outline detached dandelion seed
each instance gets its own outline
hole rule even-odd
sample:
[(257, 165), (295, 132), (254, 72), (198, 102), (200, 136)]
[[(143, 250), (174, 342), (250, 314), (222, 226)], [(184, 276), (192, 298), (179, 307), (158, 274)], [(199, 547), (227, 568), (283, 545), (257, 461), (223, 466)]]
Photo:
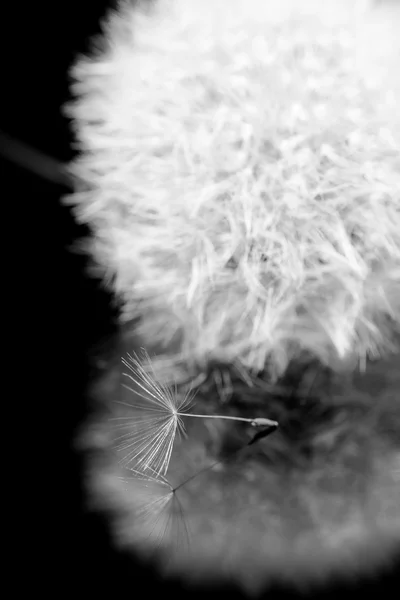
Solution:
[(205, 415), (188, 413), (194, 402), (194, 395), (190, 389), (185, 395), (180, 395), (176, 387), (171, 389), (158, 383), (149, 355), (143, 350), (143, 356), (146, 362), (141, 362), (137, 355), (128, 355), (128, 360), (122, 359), (123, 364), (130, 370), (123, 373), (135, 387), (124, 384), (124, 387), (134, 394), (134, 401), (117, 402), (130, 409), (132, 414), (114, 418), (121, 433), (117, 438), (117, 449), (123, 456), (121, 462), (124, 467), (146, 473), (153, 473), (164, 478), (167, 472), (176, 435), (186, 435), (185, 429), (182, 417), (188, 417), (206, 419), (221, 419), (245, 422), (255, 427), (278, 427), (277, 422), (264, 418), (246, 418), (223, 415)]
[[(136, 355), (128, 355), (128, 360), (122, 359), (123, 364), (131, 371), (122, 373), (128, 378), (137, 389), (125, 384), (123, 386), (134, 394), (135, 400), (127, 402), (117, 402), (132, 410), (133, 414), (129, 416), (121, 416), (114, 419), (119, 422), (117, 426), (121, 433), (118, 439), (118, 450), (125, 454), (121, 464), (128, 468), (149, 470), (163, 477), (167, 471), (176, 434), (185, 435), (185, 428), (181, 417), (189, 407), (192, 401), (192, 396), (190, 392), (183, 396), (178, 395), (176, 389), (173, 391), (167, 387), (157, 383), (153, 371), (150, 375)], [(151, 359), (145, 351), (144, 356), (151, 371)]]

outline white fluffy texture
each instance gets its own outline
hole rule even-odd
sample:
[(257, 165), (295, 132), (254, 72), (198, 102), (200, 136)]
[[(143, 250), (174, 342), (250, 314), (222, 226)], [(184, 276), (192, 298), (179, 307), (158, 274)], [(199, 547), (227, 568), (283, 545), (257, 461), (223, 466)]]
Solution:
[(187, 368), (203, 367), (211, 360), (235, 363), (255, 372), (268, 366), (272, 378), (284, 370), (290, 358), (306, 349), (325, 362), (378, 354), (389, 347), (391, 322), (400, 323), (400, 169), (399, 74), (398, 12), (388, 20), (369, 16), (362, 2), (255, 0), (160, 0), (154, 10), (137, 10), (128, 1), (106, 19), (103, 47), (90, 57), (80, 57), (72, 71), (75, 100), (69, 106), (81, 152), (71, 168), (81, 183), (68, 201), (75, 205), (79, 217), (93, 228), (92, 254), (122, 303), (124, 319), (142, 318), (139, 330), (148, 344), (168, 346), (178, 340), (179, 353), (172, 355), (172, 372), (182, 357)]

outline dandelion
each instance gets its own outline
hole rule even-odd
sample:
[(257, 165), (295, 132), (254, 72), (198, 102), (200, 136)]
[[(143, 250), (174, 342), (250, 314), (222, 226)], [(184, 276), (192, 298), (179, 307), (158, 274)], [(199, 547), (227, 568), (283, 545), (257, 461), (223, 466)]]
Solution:
[(124, 467), (146, 473), (153, 473), (162, 477), (166, 476), (174, 443), (176, 436), (186, 436), (183, 417), (207, 419), (221, 419), (245, 422), (254, 427), (269, 428), (277, 428), (277, 422), (264, 418), (247, 418), (223, 415), (205, 415), (188, 412), (193, 405), (194, 395), (191, 391), (183, 395), (179, 394), (176, 386), (172, 389), (157, 382), (156, 376), (149, 356), (144, 350), (143, 354), (147, 364), (141, 362), (137, 355), (128, 355), (128, 360), (122, 359), (123, 364), (130, 370), (122, 374), (131, 381), (129, 385), (123, 386), (134, 394), (134, 400), (122, 401), (117, 403), (130, 409), (131, 414), (115, 417), (119, 434), (116, 440), (117, 444), (117, 449), (123, 456), (121, 462)]

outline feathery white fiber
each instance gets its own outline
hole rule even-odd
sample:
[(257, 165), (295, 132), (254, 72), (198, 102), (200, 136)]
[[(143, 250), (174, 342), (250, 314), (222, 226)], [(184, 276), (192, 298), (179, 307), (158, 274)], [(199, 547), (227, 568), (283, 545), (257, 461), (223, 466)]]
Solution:
[[(131, 391), (134, 399), (131, 403), (121, 402), (123, 406), (129, 409), (130, 415), (115, 417), (119, 434), (117, 438), (119, 451), (123, 453), (123, 464), (128, 468), (132, 467), (136, 469), (151, 469), (154, 473), (162, 476), (166, 475), (176, 435), (181, 435), (185, 433), (182, 416), (189, 407), (192, 399), (190, 393), (182, 396), (160, 384), (149, 374), (136, 357), (128, 356), (128, 360), (123, 359), (124, 366), (128, 368), (128, 372), (124, 372), (124, 376), (129, 380), (131, 384), (123, 386)], [(150, 366), (149, 357), (145, 353), (144, 358), (148, 359)], [(131, 388), (133, 384), (137, 389)]]
[(387, 318), (400, 324), (400, 140), (395, 68), (383, 83), (377, 74), (395, 62), (392, 55), (366, 60), (367, 46), (371, 55), (371, 41), (365, 42), (365, 19), (356, 2), (284, 2), (253, 0), (161, 0), (152, 8), (136, 8), (128, 1), (106, 19), (102, 49), (78, 60), (72, 71), (74, 100), (69, 106), (81, 152), (71, 168), (81, 183), (69, 199), (81, 220), (89, 223), (93, 231), (92, 253), (103, 275), (108, 278), (123, 307), (124, 319), (141, 318), (139, 330), (146, 343), (168, 347), (173, 340), (181, 343), (177, 363), (184, 357), (188, 367), (205, 367), (209, 361), (235, 362), (255, 372), (268, 367), (272, 376), (283, 372), (290, 358), (305, 349), (324, 361), (371, 357), (391, 347)]
[(125, 2), (105, 20), (102, 48), (78, 59), (72, 71), (74, 99), (66, 110), (72, 117), (80, 152), (70, 171), (78, 178), (76, 193), (67, 199), (93, 231), (91, 251), (100, 270), (121, 301), (125, 320), (141, 318), (139, 330), (146, 344), (167, 346), (178, 341), (179, 351), (172, 355), (171, 373), (182, 357), (188, 369), (205, 367), (210, 360), (236, 363), (254, 372), (268, 367), (272, 378), (284, 371), (289, 359), (305, 349), (323, 361), (364, 360), (392, 348), (389, 331), (400, 322), (400, 148), (398, 49), (395, 20), (377, 29), (360, 2), (294, 0), (159, 0), (153, 7)]

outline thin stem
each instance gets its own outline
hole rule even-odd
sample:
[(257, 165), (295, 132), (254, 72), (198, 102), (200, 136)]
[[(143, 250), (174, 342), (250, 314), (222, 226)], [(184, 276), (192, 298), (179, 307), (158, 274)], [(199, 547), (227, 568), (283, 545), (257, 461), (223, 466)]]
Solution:
[(175, 413), (179, 416), (186, 417), (192, 417), (205, 419), (206, 418), (231, 420), (244, 422), (249, 423), (254, 426), (276, 426), (278, 422), (263, 418), (246, 418), (233, 416), (215, 415), (204, 415), (189, 413)]
[(241, 421), (250, 423), (255, 419), (244, 418), (232, 416), (212, 415), (204, 415), (189, 413), (176, 413), (180, 416), (187, 417), (205, 418), (222, 419)]
[(4, 158), (40, 177), (54, 184), (66, 186), (72, 189), (72, 180), (62, 162), (34, 148), (23, 142), (16, 139), (0, 130), (0, 155)]
[(210, 470), (216, 466), (224, 462), (224, 459), (220, 459), (205, 467), (196, 472), (184, 481), (178, 485), (172, 490), (173, 492), (174, 493), (189, 482), (196, 478), (200, 475)]

